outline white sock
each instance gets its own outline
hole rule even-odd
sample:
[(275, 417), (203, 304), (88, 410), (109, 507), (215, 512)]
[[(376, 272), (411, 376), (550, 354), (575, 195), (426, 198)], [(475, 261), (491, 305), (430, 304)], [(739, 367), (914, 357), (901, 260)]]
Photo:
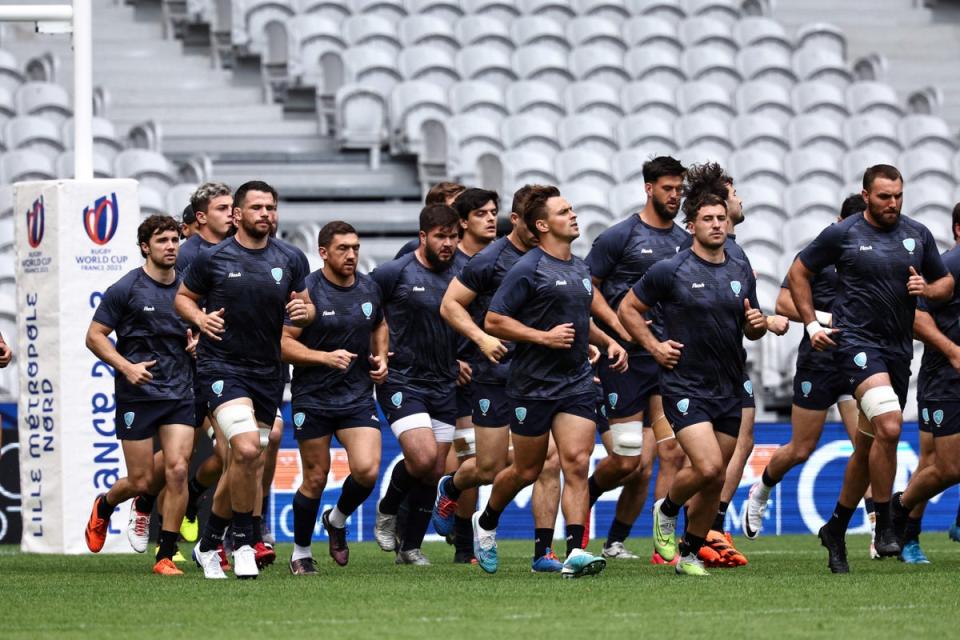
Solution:
[(330, 512), (328, 516), (328, 521), (333, 527), (340, 528), (344, 528), (346, 524), (347, 516), (342, 513), (337, 506), (335, 506)]
[(291, 561), (294, 561), (305, 558), (312, 558), (312, 551), (310, 546), (301, 546), (294, 544), (294, 549), (292, 554)]

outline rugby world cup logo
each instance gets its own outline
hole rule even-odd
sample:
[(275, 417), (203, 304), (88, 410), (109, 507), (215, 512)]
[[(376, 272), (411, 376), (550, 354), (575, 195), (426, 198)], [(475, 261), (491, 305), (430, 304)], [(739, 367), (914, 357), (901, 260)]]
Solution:
[(608, 401), (611, 409), (615, 409), (619, 399), (618, 393), (609, 393), (608, 396)]
[(519, 424), (523, 424), (525, 419), (527, 415), (527, 409), (524, 407), (516, 407), (515, 410), (515, 415), (519, 423)]
[(676, 404), (677, 409), (684, 415), (687, 415), (690, 403), (689, 399), (684, 398), (679, 401)]
[(224, 387), (224, 383), (221, 379), (212, 383), (211, 388), (213, 392), (217, 397), (221, 397)]
[(43, 196), (39, 196), (33, 203), (26, 213), (27, 233), (27, 237), (30, 247), (36, 249), (40, 244), (43, 238), (45, 222), (45, 209)]
[(124, 422), (127, 428), (130, 429), (135, 419), (135, 412), (127, 412), (123, 414)]
[(92, 207), (84, 207), (83, 212), (83, 225), (88, 236), (96, 245), (105, 245), (112, 239), (118, 227), (119, 212), (117, 196), (115, 191), (108, 196), (103, 196), (95, 200)]
[(867, 355), (863, 352), (859, 352), (854, 356), (853, 360), (856, 365), (862, 369), (865, 369), (868, 361)]
[(361, 310), (364, 315), (366, 319), (371, 319), (372, 316), (373, 306), (371, 302), (365, 302), (361, 304)]
[(393, 405), (398, 409), (401, 405), (403, 400), (403, 396), (402, 392), (397, 392), (392, 395), (390, 399)]
[(801, 381), (801, 391), (804, 398), (809, 397), (809, 393), (811, 392), (812, 388), (812, 383), (808, 381)]
[(483, 398), (478, 401), (478, 405), (481, 411), (482, 415), (486, 416), (490, 407), (490, 399)]
[(283, 276), (283, 269), (276, 267), (271, 269), (271, 274), (277, 284), (280, 284), (281, 280)]
[(936, 425), (939, 426), (942, 424), (944, 417), (944, 411), (939, 409), (934, 411), (933, 416), (933, 420)]
[(730, 286), (735, 295), (738, 296), (740, 295), (742, 288), (741, 281), (735, 280), (730, 282)]
[(902, 243), (905, 249), (912, 255), (916, 247), (916, 243), (915, 239), (911, 238), (907, 238), (902, 241)]
[(293, 421), (297, 430), (301, 429), (305, 421), (305, 412), (296, 412), (293, 417)]

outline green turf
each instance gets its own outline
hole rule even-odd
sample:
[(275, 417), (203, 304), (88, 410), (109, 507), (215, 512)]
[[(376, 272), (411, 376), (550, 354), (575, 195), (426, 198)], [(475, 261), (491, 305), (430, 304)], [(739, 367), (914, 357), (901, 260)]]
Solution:
[[(431, 567), (394, 566), (392, 557), (369, 543), (353, 545), (349, 568), (338, 568), (325, 555), (325, 546), (316, 545), (322, 575), (315, 578), (292, 578), (286, 567), (291, 547), (280, 544), (278, 563), (254, 581), (204, 581), (196, 566), (186, 567), (187, 575), (173, 579), (151, 575), (147, 556), (60, 557), (23, 555), (11, 547), (0, 547), (0, 638), (177, 638), (204, 635), (203, 640), (220, 637), (389, 638), (554, 638), (562, 640), (632, 637), (791, 638), (818, 636), (837, 638), (957, 638), (960, 631), (960, 545), (948, 541), (945, 533), (925, 533), (922, 544), (934, 564), (908, 567), (895, 560), (869, 561), (865, 536), (850, 536), (851, 575), (833, 576), (827, 571), (825, 554), (813, 536), (772, 537), (738, 544), (750, 558), (749, 567), (713, 571), (709, 578), (680, 578), (670, 568), (639, 561), (610, 563), (601, 577), (562, 581), (558, 575), (532, 575), (529, 570), (530, 542), (501, 542), (502, 569), (495, 575), (486, 575), (476, 566), (451, 565), (452, 548), (442, 544), (426, 544), (425, 553), (436, 563)], [(627, 541), (637, 551), (651, 548), (649, 539)]]

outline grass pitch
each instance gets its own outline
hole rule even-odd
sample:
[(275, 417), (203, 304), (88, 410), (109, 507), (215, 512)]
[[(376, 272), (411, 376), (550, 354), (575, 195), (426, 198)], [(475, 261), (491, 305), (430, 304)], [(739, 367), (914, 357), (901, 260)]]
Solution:
[[(532, 542), (501, 541), (501, 568), (496, 575), (486, 575), (476, 566), (451, 565), (452, 548), (440, 543), (424, 545), (433, 567), (394, 566), (393, 555), (381, 552), (372, 542), (352, 545), (350, 566), (339, 569), (326, 555), (325, 542), (314, 545), (322, 575), (315, 578), (293, 578), (286, 569), (290, 545), (279, 545), (278, 561), (255, 581), (205, 581), (196, 566), (187, 565), (185, 577), (170, 579), (152, 575), (148, 556), (30, 556), (9, 547), (0, 547), (0, 638), (184, 638), (333, 638), (588, 638), (652, 637), (773, 638), (956, 638), (960, 632), (960, 544), (951, 543), (944, 533), (925, 533), (921, 541), (933, 564), (909, 567), (895, 560), (869, 561), (866, 536), (848, 537), (852, 574), (833, 577), (826, 568), (826, 554), (814, 536), (788, 536), (736, 542), (750, 560), (748, 567), (712, 571), (710, 578), (698, 579), (674, 576), (670, 567), (648, 565), (647, 560), (610, 562), (601, 577), (562, 581), (558, 575), (531, 575), (529, 568)], [(631, 539), (627, 547), (649, 554), (650, 539)]]

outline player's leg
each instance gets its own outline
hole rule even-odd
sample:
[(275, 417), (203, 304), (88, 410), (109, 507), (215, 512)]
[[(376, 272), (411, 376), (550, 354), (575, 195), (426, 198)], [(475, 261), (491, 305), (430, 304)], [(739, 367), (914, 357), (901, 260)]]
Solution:
[(724, 484), (719, 497), (718, 508), (708, 536), (708, 545), (722, 557), (727, 566), (742, 566), (747, 564), (747, 558), (734, 547), (731, 534), (725, 530), (725, 520), (728, 507), (739, 487), (746, 464), (754, 448), (754, 427), (756, 410), (752, 403), (751, 393), (751, 406), (743, 406), (736, 446), (726, 470)]
[(342, 485), (340, 498), (334, 507), (323, 514), (322, 521), (328, 535), (330, 555), (338, 565), (345, 566), (349, 559), (349, 550), (346, 539), (346, 528), (347, 520), (371, 494), (375, 486), (380, 466), (381, 448), (381, 436), (379, 428), (372, 427), (367, 424), (360, 426), (349, 426), (337, 430), (336, 434), (347, 453), (350, 473)]
[[(408, 497), (409, 511), (405, 525), (399, 536), (397, 564), (430, 564), (421, 553), (422, 541), (430, 522), (437, 483), (444, 470), (452, 439), (453, 425), (449, 425), (449, 439), (443, 443), (439, 443), (432, 427), (408, 429), (400, 435), (400, 442), (404, 457), (403, 463), (410, 477), (410, 481), (405, 493)], [(392, 482), (387, 494), (381, 502), (380, 509), (382, 513), (396, 485)], [(395, 466), (392, 480), (397, 478), (397, 470)], [(433, 422), (428, 418), (428, 425)]]
[(684, 465), (686, 461), (686, 457), (676, 438), (673, 430), (665, 415), (662, 395), (656, 394), (650, 397), (648, 413), (649, 417), (648, 422), (653, 434), (658, 462), (658, 471), (654, 487), (654, 498), (659, 500), (665, 497), (676, 475)]
[[(855, 442), (860, 418), (859, 406), (852, 395), (842, 394), (837, 398), (836, 405), (843, 424), (851, 443)], [(873, 503), (871, 490), (868, 486), (864, 496), (865, 509), (870, 528), (870, 540), (869, 551), (871, 559), (881, 559), (875, 549), (873, 540), (875, 532), (876, 519), (875, 508)]]
[(538, 573), (550, 573), (562, 571), (562, 564), (557, 558), (553, 550), (553, 543), (556, 521), (560, 506), (561, 488), (560, 474), (561, 470), (557, 446), (552, 434), (550, 433), (546, 458), (532, 490), (531, 505), (534, 523), (534, 553), (531, 565), (532, 571)]
[[(153, 483), (154, 468), (153, 435), (137, 434), (146, 436), (141, 439), (121, 439), (121, 446), (127, 470), (127, 476), (118, 479), (107, 493), (98, 495), (94, 502), (90, 517), (85, 530), (85, 537), (89, 551), (98, 552), (104, 547), (110, 517), (117, 506), (125, 501), (147, 493)], [(128, 538), (135, 550), (141, 553), (146, 551), (149, 522), (148, 517), (146, 523), (136, 523), (140, 533), (132, 537), (128, 525)]]
[[(901, 542), (902, 549), (900, 559), (907, 564), (929, 564), (929, 560), (925, 555), (920, 545), (919, 538), (922, 528), (922, 522), (923, 514), (927, 505), (927, 500), (921, 500), (914, 505), (907, 515), (905, 520)], [(914, 471), (913, 475), (919, 474), (926, 468), (936, 464), (935, 439), (931, 431), (920, 430), (919, 435), (920, 456), (917, 467)], [(895, 523), (898, 518), (894, 517)]]
[(210, 415), (211, 436), (215, 449), (221, 452), (223, 464), (211, 501), (209, 516), (199, 539), (192, 552), (193, 559), (204, 571), (205, 579), (226, 579), (224, 571), (231, 570), (225, 549), (226, 535), (230, 522), (232, 513), (230, 500), (229, 481), (230, 458), (228, 440), (216, 418)]
[(281, 444), (284, 426), (283, 417), (278, 409), (269, 437), (267, 446), (264, 452), (264, 461), (261, 482), (262, 492), (260, 508), (257, 512), (259, 519), (256, 525), (258, 540), (272, 550), (274, 539), (270, 527), (269, 510), (270, 496), (274, 478), (279, 450)]
[[(478, 494), (476, 486), (461, 490), (457, 498), (452, 521), (439, 516), (443, 515), (442, 505), (435, 502), (433, 523), (437, 532), (447, 536), (448, 540), (452, 536), (455, 549), (454, 562), (469, 564), (473, 559), (470, 517), (476, 509)], [(475, 460), (476, 452), (476, 432), (470, 415), (457, 417), (453, 445), (448, 456), (447, 474), (452, 478), (460, 467), (470, 461)], [(442, 477), (437, 489), (439, 495), (441, 486), (446, 481)], [(451, 458), (455, 459), (451, 469), (449, 462)], [(464, 409), (458, 408), (458, 414)]]
[[(188, 497), (187, 480), (190, 459), (193, 449), (195, 427), (183, 424), (161, 425), (158, 431), (164, 460), (165, 495), (163, 503), (159, 542), (154, 572), (166, 575), (180, 575), (183, 573), (172, 564), (179, 535), (179, 524), (183, 519)], [(186, 417), (190, 419), (190, 410)]]
[(312, 576), (317, 574), (316, 565), (312, 555), (311, 545), (314, 531), (318, 517), (321, 498), (325, 487), (330, 467), (330, 457), (329, 452), (331, 435), (320, 431), (306, 431), (302, 428), (298, 433), (298, 443), (302, 467), (302, 483), (293, 497), (292, 506), (294, 525), (294, 547), (289, 566), (292, 575)]

